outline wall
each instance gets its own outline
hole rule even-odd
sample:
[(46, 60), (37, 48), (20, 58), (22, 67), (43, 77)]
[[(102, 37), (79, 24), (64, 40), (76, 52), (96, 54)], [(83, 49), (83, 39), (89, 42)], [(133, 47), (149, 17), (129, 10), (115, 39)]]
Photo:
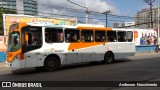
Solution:
[(6, 59), (6, 45), (4, 43), (4, 37), (2, 36), (0, 36), (0, 62), (4, 62)]

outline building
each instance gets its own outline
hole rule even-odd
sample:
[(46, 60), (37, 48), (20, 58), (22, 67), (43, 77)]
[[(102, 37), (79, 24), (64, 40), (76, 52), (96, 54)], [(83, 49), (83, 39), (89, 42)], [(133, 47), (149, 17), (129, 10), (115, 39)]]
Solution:
[(124, 23), (120, 22), (116, 22), (112, 24), (112, 27), (115, 28), (124, 27), (126, 25)]
[(17, 14), (34, 15), (37, 15), (37, 0), (0, 0), (0, 7), (5, 9), (16, 10), (17, 12)]
[[(139, 28), (146, 28), (144, 29), (148, 28), (151, 28), (151, 18), (150, 9), (144, 9), (138, 12), (137, 13), (135, 16), (135, 24), (139, 24), (136, 26)], [(153, 8), (152, 10), (152, 14), (153, 28), (156, 29), (158, 28), (158, 8)]]
[(131, 27), (135, 25), (135, 22), (126, 22), (124, 23), (126, 27), (131, 26)]
[(124, 28), (125, 27), (130, 28), (134, 28), (135, 26), (134, 27), (135, 23), (136, 22), (117, 22), (113, 23), (112, 27), (115, 28)]

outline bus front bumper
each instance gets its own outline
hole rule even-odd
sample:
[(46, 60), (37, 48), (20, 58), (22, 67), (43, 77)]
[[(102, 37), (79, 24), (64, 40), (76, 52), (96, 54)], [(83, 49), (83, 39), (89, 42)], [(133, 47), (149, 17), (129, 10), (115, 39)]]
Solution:
[(12, 70), (15, 70), (25, 68), (25, 61), (23, 60), (19, 60), (15, 59), (15, 61), (14, 59), (12, 63), (11, 61), (11, 63), (6, 61), (6, 66), (12, 68)]

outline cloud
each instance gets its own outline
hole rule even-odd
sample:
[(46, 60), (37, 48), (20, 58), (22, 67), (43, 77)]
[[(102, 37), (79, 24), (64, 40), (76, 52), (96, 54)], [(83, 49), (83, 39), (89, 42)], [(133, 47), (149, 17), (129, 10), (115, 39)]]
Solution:
[[(67, 16), (76, 16), (74, 17), (69, 17), (72, 18), (76, 18), (77, 15), (78, 18), (77, 19), (85, 22), (85, 13), (86, 8), (80, 7), (71, 3), (66, 0), (38, 0), (39, 5), (38, 8), (39, 8), (38, 12), (42, 12), (38, 14), (41, 16), (51, 16), (55, 17), (68, 18)], [(112, 14), (117, 14), (119, 10), (110, 3), (106, 1), (102, 0), (87, 0), (88, 7), (89, 11), (93, 11), (97, 12), (102, 13), (106, 11), (111, 10)], [(85, 4), (86, 0), (69, 0), (71, 1), (85, 7)], [(103, 24), (105, 23), (97, 19), (91, 19), (90, 22), (98, 24)], [(103, 15), (98, 15), (96, 16), (93, 17), (96, 18), (94, 17), (98, 18), (105, 18), (105, 16)], [(67, 15), (65, 16), (59, 16), (61, 15)], [(89, 15), (90, 17), (93, 15)], [(81, 18), (79, 18), (80, 16)], [(83, 16), (84, 18), (82, 18)], [(56, 14), (58, 15), (55, 15)]]
[[(68, 14), (68, 12), (73, 13), (75, 13), (75, 11), (72, 12), (72, 9), (71, 11), (69, 10), (67, 11), (66, 9), (58, 8), (59, 7), (55, 8), (54, 6), (64, 7), (67, 8), (80, 9), (85, 11), (85, 8), (80, 7), (71, 3), (66, 0), (38, 0), (39, 5), (38, 9), (39, 7), (39, 13), (40, 11), (51, 13), (57, 13), (61, 14), (64, 13)], [(103, 12), (108, 11), (106, 10), (111, 10), (113, 14), (114, 13), (118, 12), (118, 9), (115, 7), (111, 5), (109, 5), (111, 4), (107, 2), (102, 0), (87, 0), (88, 2), (88, 6), (89, 10), (102, 13)], [(85, 0), (69, 0), (76, 3), (80, 5), (85, 7)]]
[[(98, 12), (104, 12), (109, 10), (113, 12), (111, 13), (117, 13), (118, 11), (118, 9), (109, 3), (105, 1), (99, 0), (92, 0), (92, 2), (90, 3), (88, 3), (89, 9), (90, 10)], [(89, 1), (91, 0), (87, 0)]]

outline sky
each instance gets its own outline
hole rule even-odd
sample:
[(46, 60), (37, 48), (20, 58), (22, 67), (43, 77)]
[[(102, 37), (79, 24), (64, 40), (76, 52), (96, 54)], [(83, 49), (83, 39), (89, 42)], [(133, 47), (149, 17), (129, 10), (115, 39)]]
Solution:
[[(112, 12), (109, 14), (124, 16), (129, 16), (134, 17), (137, 12), (140, 11), (145, 8), (149, 8), (149, 5), (143, 0), (87, 0), (87, 4), (89, 11), (92, 11), (102, 13), (109, 10)], [(86, 9), (82, 7), (80, 7), (71, 3), (66, 0), (38, 0), (39, 6), (39, 12), (44, 12), (39, 14), (39, 15), (50, 16), (50, 15), (52, 16), (59, 17), (59, 15), (65, 15), (74, 16), (70, 18), (76, 18), (77, 15), (78, 19), (79, 19), (83, 21), (85, 20), (85, 11)], [(91, 12), (89, 15), (90, 18), (92, 18), (91, 21), (92, 22), (100, 24), (104, 24), (105, 19), (105, 15), (93, 13)], [(85, 2), (86, 0), (69, 0), (71, 1), (85, 7)], [(114, 20), (112, 21), (117, 20), (119, 19), (113, 17), (109, 17), (109, 19)], [(156, 0), (153, 5), (155, 5), (152, 7), (157, 7), (157, 1), (159, 0)], [(63, 17), (65, 16), (60, 16)], [(55, 15), (56, 14), (58, 15)]]
[[(140, 11), (145, 8), (149, 8), (149, 5), (145, 2), (143, 1), (145, 0), (103, 0), (107, 2), (106, 3), (110, 2), (112, 5), (118, 9), (118, 14), (122, 15), (133, 16), (138, 12), (136, 11)], [(158, 5), (157, 1), (159, 0), (156, 0), (153, 5), (155, 5), (152, 7), (157, 7), (157, 3)]]

